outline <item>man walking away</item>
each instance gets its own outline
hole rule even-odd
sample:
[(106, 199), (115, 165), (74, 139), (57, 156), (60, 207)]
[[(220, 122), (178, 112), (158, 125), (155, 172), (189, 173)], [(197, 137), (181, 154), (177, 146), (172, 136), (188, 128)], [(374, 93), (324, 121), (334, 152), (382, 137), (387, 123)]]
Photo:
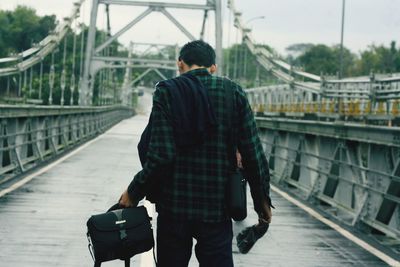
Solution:
[(156, 209), (159, 214), (157, 222), (157, 249), (158, 267), (187, 267), (191, 256), (193, 238), (196, 239), (195, 253), (201, 267), (233, 267), (232, 250), (232, 223), (226, 208), (225, 194), (230, 163), (227, 153), (229, 133), (233, 129), (227, 129), (227, 111), (224, 85), (228, 84), (234, 92), (233, 125), (238, 136), (237, 147), (241, 156), (244, 174), (249, 183), (255, 209), (261, 221), (271, 223), (271, 201), (269, 196), (270, 182), (268, 164), (262, 148), (253, 114), (243, 90), (239, 85), (231, 81), (226, 83), (224, 78), (211, 75), (216, 72), (215, 51), (210, 45), (202, 41), (194, 41), (184, 45), (177, 63), (181, 76), (158, 83), (154, 94), (149, 145), (143, 169), (135, 175), (127, 190), (121, 196), (120, 204), (127, 207), (136, 205), (143, 198), (157, 191)]

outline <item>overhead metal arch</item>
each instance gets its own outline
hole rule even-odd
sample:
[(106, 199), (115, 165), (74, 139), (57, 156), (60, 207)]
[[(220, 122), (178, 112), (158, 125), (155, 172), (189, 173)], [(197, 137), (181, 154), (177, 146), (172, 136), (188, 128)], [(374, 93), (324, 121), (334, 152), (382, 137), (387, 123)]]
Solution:
[(115, 69), (126, 68), (133, 69), (148, 68), (159, 69), (175, 71), (177, 69), (175, 66), (171, 66), (160, 64), (150, 63), (152, 64), (141, 64), (131, 65), (127, 63), (119, 64), (115, 62), (109, 63), (99, 62), (94, 66), (94, 70), (93, 72), (95, 76), (99, 70), (104, 69)]
[(133, 85), (141, 80), (148, 74), (152, 71), (156, 73), (158, 76), (164, 80), (168, 79), (156, 68), (150, 68), (148, 69), (132, 81), (131, 81), (129, 85), (130, 87), (135, 86)]
[[(196, 37), (172, 16), (165, 8), (173, 8), (209, 11), (211, 10), (215, 11), (215, 36), (216, 62), (219, 66), (218, 70), (219, 74), (222, 74), (223, 55), (222, 54), (222, 11), (221, 0), (205, 0), (205, 5), (177, 3), (151, 2), (128, 0), (92, 0), (92, 5), (86, 50), (84, 70), (80, 93), (80, 105), (91, 105), (91, 92), (93, 92), (94, 81), (93, 80), (98, 69), (109, 66), (105, 61), (113, 61), (116, 59), (108, 59), (102, 58), (102, 62), (99, 63), (99, 53), (119, 37), (125, 33), (131, 28), (138, 23), (152, 12), (160, 12), (165, 16), (182, 32), (187, 36), (189, 40), (195, 40)], [(99, 4), (149, 7), (146, 10), (113, 35), (109, 37), (106, 41), (96, 48), (95, 45), (97, 17)], [(147, 67), (153, 66), (158, 64), (150, 63)], [(171, 69), (170, 65), (162, 68), (167, 69)]]

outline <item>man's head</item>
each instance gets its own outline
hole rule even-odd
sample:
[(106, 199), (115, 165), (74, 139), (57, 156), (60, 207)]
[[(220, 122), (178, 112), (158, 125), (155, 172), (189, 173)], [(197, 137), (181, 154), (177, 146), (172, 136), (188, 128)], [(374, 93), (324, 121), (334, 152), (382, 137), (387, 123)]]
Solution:
[(200, 68), (207, 68), (213, 74), (216, 70), (216, 66), (215, 61), (216, 55), (214, 49), (207, 43), (201, 40), (197, 40), (188, 43), (184, 45), (180, 51), (178, 62), (179, 73), (184, 73), (190, 70)]

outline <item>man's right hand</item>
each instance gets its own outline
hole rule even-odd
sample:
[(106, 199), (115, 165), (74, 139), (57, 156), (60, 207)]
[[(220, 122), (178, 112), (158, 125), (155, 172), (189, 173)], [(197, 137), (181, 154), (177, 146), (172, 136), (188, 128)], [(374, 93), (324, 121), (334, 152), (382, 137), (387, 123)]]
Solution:
[(133, 203), (130, 199), (129, 195), (127, 190), (125, 190), (122, 194), (119, 200), (119, 204), (123, 207), (127, 208), (129, 207), (133, 207), (137, 206), (137, 203)]

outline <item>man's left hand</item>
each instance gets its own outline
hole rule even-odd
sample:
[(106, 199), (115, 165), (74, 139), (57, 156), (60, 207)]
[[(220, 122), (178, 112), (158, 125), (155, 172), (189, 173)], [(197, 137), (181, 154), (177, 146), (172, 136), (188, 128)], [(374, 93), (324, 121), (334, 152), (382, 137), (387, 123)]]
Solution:
[(119, 204), (124, 207), (132, 207), (138, 205), (137, 204), (136, 202), (136, 205), (130, 200), (129, 195), (126, 189), (122, 194), (119, 201)]
[(259, 221), (260, 223), (263, 222), (270, 224), (272, 219), (272, 215), (271, 206), (268, 200), (264, 199), (261, 206), (262, 210), (260, 214), (259, 215)]

